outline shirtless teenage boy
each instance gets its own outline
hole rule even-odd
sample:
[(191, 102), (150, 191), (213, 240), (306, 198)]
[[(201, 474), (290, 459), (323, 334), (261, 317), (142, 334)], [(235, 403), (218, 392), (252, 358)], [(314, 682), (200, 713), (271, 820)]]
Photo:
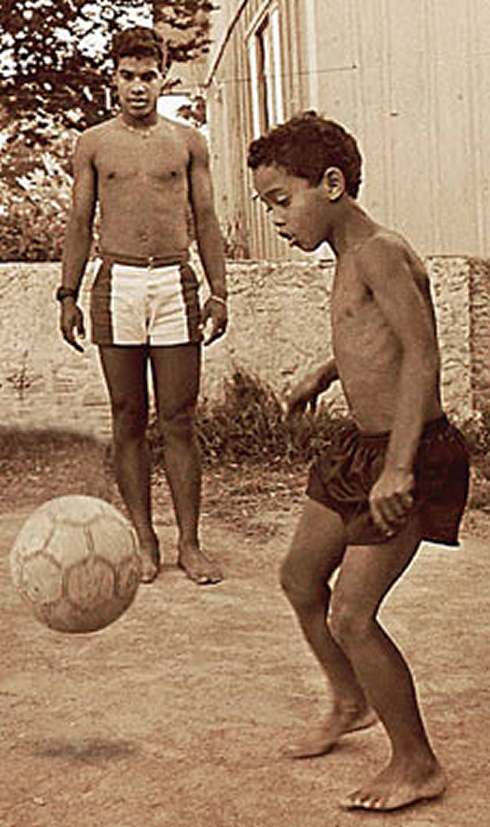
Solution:
[[(355, 141), (340, 125), (306, 112), (252, 143), (248, 153), (256, 191), (270, 212), (279, 235), (306, 252), (328, 241), (337, 259), (331, 306), (334, 359), (312, 373), (291, 392), (289, 412), (301, 410), (339, 378), (354, 421), (317, 460), (310, 472), (307, 501), (280, 576), (306, 638), (326, 674), (333, 698), (332, 711), (325, 724), (292, 750), (297, 758), (327, 753), (341, 736), (381, 721), (391, 743), (391, 758), (385, 770), (342, 802), (345, 807), (387, 811), (442, 794), (446, 779), (431, 747), (420, 714), (412, 678), (403, 657), (376, 618), (383, 599), (408, 566), (423, 539), (456, 546), (459, 523), (467, 498), (468, 464), (463, 438), (442, 413), (439, 388), (439, 358), (435, 320), (428, 279), (422, 263), (404, 239), (373, 221), (355, 202), (361, 178), (361, 158)], [(328, 584), (335, 570), (338, 576), (333, 587)]]
[[(97, 203), (100, 209), (100, 264), (91, 294), (92, 340), (98, 345), (103, 372), (111, 400), (117, 482), (139, 537), (144, 583), (156, 578), (161, 563), (157, 537), (152, 524), (149, 460), (146, 433), (148, 414), (147, 370), (151, 368), (157, 406), (158, 422), (164, 441), (164, 461), (179, 531), (179, 564), (196, 583), (216, 583), (222, 578), (217, 564), (200, 550), (198, 533), (201, 481), (200, 456), (194, 429), (194, 413), (199, 387), (202, 330), (210, 322), (208, 344), (224, 334), (227, 323), (225, 272), (222, 241), (215, 213), (205, 140), (197, 130), (157, 115), (157, 103), (162, 89), (165, 58), (162, 45), (151, 29), (137, 27), (125, 31), (115, 39), (114, 52), (120, 115), (88, 130), (79, 139), (74, 160), (73, 202), (65, 240), (62, 284), (57, 293), (61, 306), (60, 328), (67, 343), (81, 351), (77, 336), (84, 336), (83, 314), (76, 302), (92, 243), (93, 221)], [(189, 237), (189, 208), (192, 212), (198, 249), (212, 294), (200, 311), (197, 279), (188, 263)]]

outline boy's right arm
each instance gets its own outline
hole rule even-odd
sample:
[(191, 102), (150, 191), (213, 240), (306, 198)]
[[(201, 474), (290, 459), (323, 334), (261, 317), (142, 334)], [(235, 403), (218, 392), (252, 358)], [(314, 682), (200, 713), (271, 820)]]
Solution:
[(92, 241), (92, 232), (96, 203), (96, 172), (93, 163), (89, 136), (83, 134), (78, 142), (74, 158), (74, 180), (72, 194), (72, 203), (65, 237), (62, 264), (62, 291), (61, 305), (60, 328), (66, 342), (79, 351), (84, 351), (75, 339), (75, 331), (83, 338), (85, 334), (82, 311), (77, 304), (78, 295), (86, 264), (89, 257)]
[(288, 416), (301, 412), (304, 412), (308, 404), (313, 412), (316, 410), (317, 400), (318, 396), (329, 388), (332, 382), (339, 378), (336, 364), (334, 358), (328, 362), (309, 374), (297, 385), (293, 389), (289, 395), (287, 402)]

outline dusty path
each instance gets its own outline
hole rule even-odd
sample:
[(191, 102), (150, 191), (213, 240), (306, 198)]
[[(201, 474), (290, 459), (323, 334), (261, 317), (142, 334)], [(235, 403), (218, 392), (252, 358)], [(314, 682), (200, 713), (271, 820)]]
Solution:
[(3, 597), (0, 618), (0, 827), (267, 827), (329, 827), (390, 824), (400, 827), (479, 827), (488, 824), (490, 694), (488, 676), (490, 657), (490, 590), (488, 586), (488, 548), (483, 541), (467, 537), (459, 550), (425, 547), (386, 605), (383, 619), (412, 664), (433, 742), (450, 776), (451, 788), (440, 802), (385, 816), (342, 812), (336, 802), (384, 762), (388, 749), (380, 728), (350, 737), (334, 754), (313, 761), (293, 762), (280, 756), (284, 743), (322, 715), (325, 686), (303, 642), (291, 613), (276, 584), (277, 566), (284, 552), (295, 514), (279, 511), (261, 514), (262, 524), (275, 523), (278, 531), (269, 539), (205, 516), (202, 532), (225, 566), (228, 578), (219, 586), (198, 589), (174, 567), (174, 530), (169, 519), (158, 527), (164, 544), (171, 548), (163, 576), (152, 587), (142, 587), (131, 610), (113, 626), (92, 636), (72, 637), (49, 632), (30, 617), (10, 584), (7, 555), (26, 510), (0, 516), (0, 586)]

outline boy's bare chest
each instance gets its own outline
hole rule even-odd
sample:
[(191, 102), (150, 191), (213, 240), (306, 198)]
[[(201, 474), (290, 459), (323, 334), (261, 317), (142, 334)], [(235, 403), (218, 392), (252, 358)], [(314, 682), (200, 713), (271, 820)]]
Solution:
[(174, 185), (182, 181), (187, 177), (188, 155), (186, 151), (172, 143), (168, 145), (165, 141), (151, 140), (145, 141), (136, 137), (136, 141), (115, 142), (114, 146), (104, 146), (97, 155), (96, 162), (99, 183), (102, 188), (113, 188), (128, 182), (138, 183), (143, 181), (158, 184)]
[(338, 355), (342, 353), (354, 355), (362, 362), (365, 358), (369, 359), (375, 356), (379, 359), (379, 352), (385, 350), (392, 337), (384, 317), (373, 295), (366, 286), (355, 274), (348, 274), (344, 277), (336, 277), (332, 293), (331, 312), (332, 331), (334, 347)]
[(359, 322), (371, 303), (371, 299), (366, 288), (354, 274), (346, 273), (337, 273), (334, 280), (331, 301), (331, 311), (332, 323), (335, 327)]

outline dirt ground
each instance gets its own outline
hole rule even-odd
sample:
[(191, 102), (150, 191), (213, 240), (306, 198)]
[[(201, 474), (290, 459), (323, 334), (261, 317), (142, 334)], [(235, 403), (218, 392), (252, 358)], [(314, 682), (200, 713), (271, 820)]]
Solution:
[(18, 529), (36, 504), (58, 493), (87, 492), (72, 473), (61, 473), (56, 491), (52, 469), (31, 469), (22, 477), (5, 474), (0, 506), (0, 585), (3, 597), (0, 615), (0, 827), (221, 827), (343, 827), (390, 824), (400, 827), (481, 827), (488, 824), (490, 691), (488, 682), (490, 611), (487, 536), (490, 519), (474, 513), (467, 516), (461, 548), (424, 547), (383, 608), (382, 619), (411, 663), (432, 741), (451, 781), (442, 800), (387, 815), (342, 812), (337, 801), (383, 766), (389, 751), (381, 727), (349, 736), (331, 755), (307, 761), (292, 761), (281, 754), (288, 741), (321, 719), (329, 703), (323, 679), (300, 634), (291, 611), (277, 585), (277, 569), (301, 506), (303, 480), (294, 475), (270, 474), (266, 485), (257, 474), (207, 474), (201, 530), (206, 547), (221, 560), (227, 578), (217, 587), (195, 587), (175, 566), (175, 530), (169, 502), (162, 486), (156, 485), (157, 526), (166, 555), (165, 569), (156, 584), (140, 587), (135, 603), (121, 619), (102, 632), (83, 636), (62, 635), (46, 629), (31, 617), (10, 583), (8, 554)]

